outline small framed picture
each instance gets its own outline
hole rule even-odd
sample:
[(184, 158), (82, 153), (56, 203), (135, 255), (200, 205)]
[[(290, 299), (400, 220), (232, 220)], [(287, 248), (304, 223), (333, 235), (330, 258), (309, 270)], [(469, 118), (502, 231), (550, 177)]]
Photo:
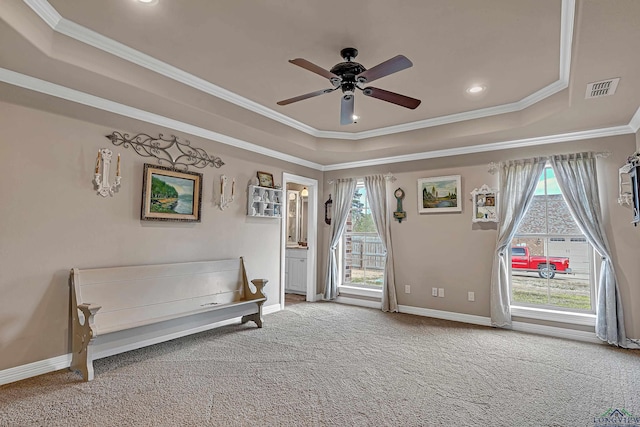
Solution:
[(263, 187), (274, 188), (274, 181), (273, 176), (271, 173), (259, 171), (257, 173), (257, 177), (259, 181), (259, 185)]
[(145, 164), (144, 169), (141, 220), (201, 222), (202, 174), (193, 172), (177, 171), (171, 168)]
[(458, 212), (462, 212), (461, 201), (458, 197), (461, 189), (461, 176), (457, 175), (437, 177), (418, 179), (418, 211), (420, 214), (427, 213), (437, 213)]

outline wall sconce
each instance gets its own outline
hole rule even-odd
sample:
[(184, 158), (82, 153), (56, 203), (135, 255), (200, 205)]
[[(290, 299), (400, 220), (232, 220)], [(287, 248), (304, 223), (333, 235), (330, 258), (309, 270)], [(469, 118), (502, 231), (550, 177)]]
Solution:
[(331, 216), (332, 204), (331, 193), (328, 200), (325, 203), (325, 223), (329, 225), (331, 224)]
[(225, 209), (234, 201), (235, 191), (235, 179), (232, 179), (231, 190), (230, 198), (225, 196), (225, 190), (228, 180), (228, 179), (225, 175), (221, 175), (220, 180), (220, 199), (219, 206), (221, 210)]
[(96, 160), (95, 173), (93, 182), (97, 191), (97, 193), (104, 197), (108, 195), (113, 196), (120, 186), (121, 182), (120, 167), (120, 154), (118, 154), (115, 182), (112, 184), (109, 183), (110, 167), (112, 156), (112, 151), (108, 149), (102, 149), (98, 150), (98, 154)]

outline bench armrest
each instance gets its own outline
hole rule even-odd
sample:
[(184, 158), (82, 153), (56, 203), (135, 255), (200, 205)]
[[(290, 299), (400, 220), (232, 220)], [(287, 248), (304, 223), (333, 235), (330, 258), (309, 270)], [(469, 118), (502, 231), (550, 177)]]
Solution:
[(255, 287), (256, 288), (256, 292), (245, 296), (246, 299), (249, 300), (266, 298), (265, 293), (264, 295), (263, 289), (266, 284), (268, 281), (268, 279), (255, 279), (251, 280), (251, 282)]

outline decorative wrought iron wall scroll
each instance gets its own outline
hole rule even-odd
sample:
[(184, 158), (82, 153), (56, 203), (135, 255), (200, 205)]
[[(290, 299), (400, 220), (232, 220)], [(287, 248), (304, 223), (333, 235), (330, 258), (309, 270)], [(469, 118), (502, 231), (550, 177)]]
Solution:
[[(208, 166), (212, 166), (219, 169), (224, 163), (220, 157), (215, 156), (211, 156), (203, 149), (190, 146), (190, 141), (180, 142), (176, 136), (171, 135), (168, 139), (161, 134), (156, 138), (146, 134), (140, 133), (132, 137), (127, 134), (115, 131), (110, 135), (105, 136), (115, 145), (127, 148), (130, 146), (140, 155), (144, 157), (153, 157), (157, 159), (159, 164), (168, 163), (175, 169), (187, 171), (191, 165), (198, 168), (204, 168)], [(176, 152), (175, 157), (170, 151)]]

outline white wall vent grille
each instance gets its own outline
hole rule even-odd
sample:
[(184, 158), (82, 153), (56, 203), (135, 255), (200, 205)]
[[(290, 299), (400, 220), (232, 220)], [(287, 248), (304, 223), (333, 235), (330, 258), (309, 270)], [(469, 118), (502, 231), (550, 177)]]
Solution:
[(615, 78), (602, 81), (590, 83), (587, 86), (586, 92), (585, 99), (595, 98), (612, 95), (615, 93), (617, 86), (619, 82), (620, 78)]

